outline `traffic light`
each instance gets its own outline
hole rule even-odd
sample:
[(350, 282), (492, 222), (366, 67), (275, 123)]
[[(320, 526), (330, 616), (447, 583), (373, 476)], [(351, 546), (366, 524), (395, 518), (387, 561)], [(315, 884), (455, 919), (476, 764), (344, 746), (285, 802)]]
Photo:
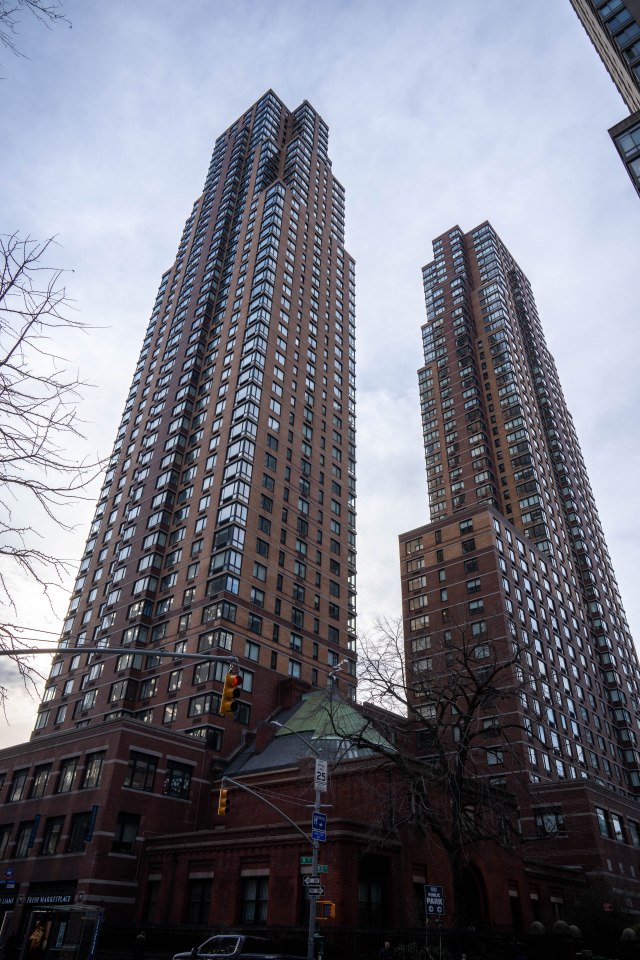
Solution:
[(239, 705), (237, 701), (241, 693), (242, 683), (242, 677), (237, 673), (230, 671), (225, 675), (224, 684), (219, 710), (219, 715), (225, 716), (233, 712), (237, 711)]
[(218, 811), (218, 816), (227, 815), (229, 809), (229, 805), (228, 788), (221, 788), (219, 792)]
[(336, 911), (334, 902), (323, 900), (317, 901), (317, 912), (316, 919), (320, 920), (335, 919)]

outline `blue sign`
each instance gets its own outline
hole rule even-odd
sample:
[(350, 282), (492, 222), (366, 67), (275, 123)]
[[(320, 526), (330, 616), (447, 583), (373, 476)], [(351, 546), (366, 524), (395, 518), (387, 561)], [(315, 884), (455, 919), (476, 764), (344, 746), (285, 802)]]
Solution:
[(427, 916), (443, 917), (445, 910), (443, 888), (441, 885), (430, 885), (424, 884), (425, 909)]
[(312, 815), (312, 829), (317, 830), (326, 831), (327, 819), (326, 814), (315, 812)]

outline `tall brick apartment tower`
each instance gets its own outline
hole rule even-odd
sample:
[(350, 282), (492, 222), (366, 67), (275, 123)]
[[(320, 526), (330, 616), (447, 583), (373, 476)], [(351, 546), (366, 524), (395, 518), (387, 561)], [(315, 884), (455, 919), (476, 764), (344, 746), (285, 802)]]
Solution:
[[(326, 124), (306, 101), (292, 112), (270, 91), (217, 139), (203, 190), (187, 220), (173, 265), (162, 275), (63, 628), (60, 654), (55, 656), (30, 744), (0, 752), (0, 856), (11, 862), (20, 885), (3, 905), (23, 895), (36, 905), (52, 894), (109, 904), (114, 922), (132, 918), (136, 846), (143, 834), (209, 825), (211, 764), (229, 755), (245, 734), (268, 716), (292, 686), (326, 687), (332, 670), (342, 661), (340, 690), (349, 697), (355, 682), (355, 430), (354, 263), (344, 249), (344, 190), (332, 173)], [(198, 656), (236, 657), (243, 682), (238, 714), (224, 719), (217, 715), (226, 663)]]
[(640, 195), (640, 0), (570, 0), (574, 9), (630, 112), (629, 116), (613, 127), (609, 132), (630, 176), (636, 190)]
[[(536, 856), (550, 863), (584, 865), (595, 889), (604, 889), (597, 903), (616, 900), (611, 888), (620, 891), (621, 910), (640, 912), (640, 804), (640, 758), (637, 747), (640, 718), (640, 671), (575, 430), (540, 323), (529, 282), (488, 222), (465, 235), (458, 227), (434, 241), (434, 260), (423, 271), (428, 321), (422, 328), (424, 365), (418, 373), (432, 523), (400, 536), (401, 568), (407, 661), (410, 666), (412, 704), (418, 714), (428, 717), (437, 684), (462, 633), (472, 638), (479, 662), (500, 646), (520, 650), (521, 678), (529, 678), (511, 706), (512, 734), (508, 754), (497, 741), (483, 761), (487, 777), (502, 777), (518, 798), (522, 828)], [(488, 707), (486, 719), (486, 745), (497, 730)], [(533, 890), (508, 892), (510, 897), (537, 897)]]

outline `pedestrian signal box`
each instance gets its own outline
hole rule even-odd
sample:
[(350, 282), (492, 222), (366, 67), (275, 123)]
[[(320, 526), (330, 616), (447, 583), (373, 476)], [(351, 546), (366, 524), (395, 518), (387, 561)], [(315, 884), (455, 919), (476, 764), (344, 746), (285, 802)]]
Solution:
[(317, 902), (317, 908), (316, 919), (321, 920), (335, 919), (336, 912), (335, 903), (327, 900), (321, 900)]

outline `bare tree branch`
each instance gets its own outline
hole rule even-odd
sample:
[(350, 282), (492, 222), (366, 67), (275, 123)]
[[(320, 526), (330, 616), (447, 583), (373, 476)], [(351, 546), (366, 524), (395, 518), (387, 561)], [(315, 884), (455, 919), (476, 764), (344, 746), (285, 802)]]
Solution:
[(63, 14), (60, 0), (7, 0), (0, 0), (0, 44), (17, 56), (25, 56), (19, 48), (17, 40), (18, 26), (24, 13), (30, 14), (49, 28), (59, 23), (64, 23), (71, 27), (70, 20)]
[[(46, 518), (62, 530), (73, 529), (63, 513), (84, 498), (87, 486), (102, 468), (98, 461), (78, 460), (68, 450), (70, 443), (83, 438), (77, 407), (86, 384), (66, 364), (54, 347), (54, 341), (72, 331), (84, 332), (87, 326), (69, 316), (71, 305), (67, 297), (60, 270), (46, 266), (45, 259), (55, 241), (40, 242), (14, 235), (0, 235), (0, 601), (5, 608), (15, 610), (14, 590), (15, 578), (35, 582), (46, 597), (67, 572), (67, 563), (41, 546), (40, 524)], [(31, 662), (16, 657), (19, 673), (28, 688), (40, 677)], [(18, 636), (10, 623), (0, 621), (0, 648), (13, 649)], [(7, 688), (0, 686), (0, 704), (6, 705)]]
[[(513, 639), (500, 635), (501, 613), (492, 618), (486, 611), (481, 633), (476, 625), (451, 623), (451, 642), (432, 651), (428, 637), (417, 638), (414, 656), (407, 658), (401, 620), (380, 620), (369, 635), (359, 638), (359, 694), (368, 703), (394, 711), (392, 715), (365, 709), (370, 715), (370, 726), (359, 731), (356, 743), (375, 749), (394, 782), (394, 823), (411, 822), (426, 838), (434, 837), (449, 862), (458, 924), (465, 925), (464, 868), (479, 845), (488, 842), (516, 852), (521, 842), (517, 815), (518, 805), (506, 773), (520, 773), (518, 783), (526, 783), (521, 755), (513, 746), (524, 734), (517, 707), (518, 696), (532, 683), (523, 652)], [(393, 750), (378, 744), (369, 733), (375, 728), (395, 746)]]

